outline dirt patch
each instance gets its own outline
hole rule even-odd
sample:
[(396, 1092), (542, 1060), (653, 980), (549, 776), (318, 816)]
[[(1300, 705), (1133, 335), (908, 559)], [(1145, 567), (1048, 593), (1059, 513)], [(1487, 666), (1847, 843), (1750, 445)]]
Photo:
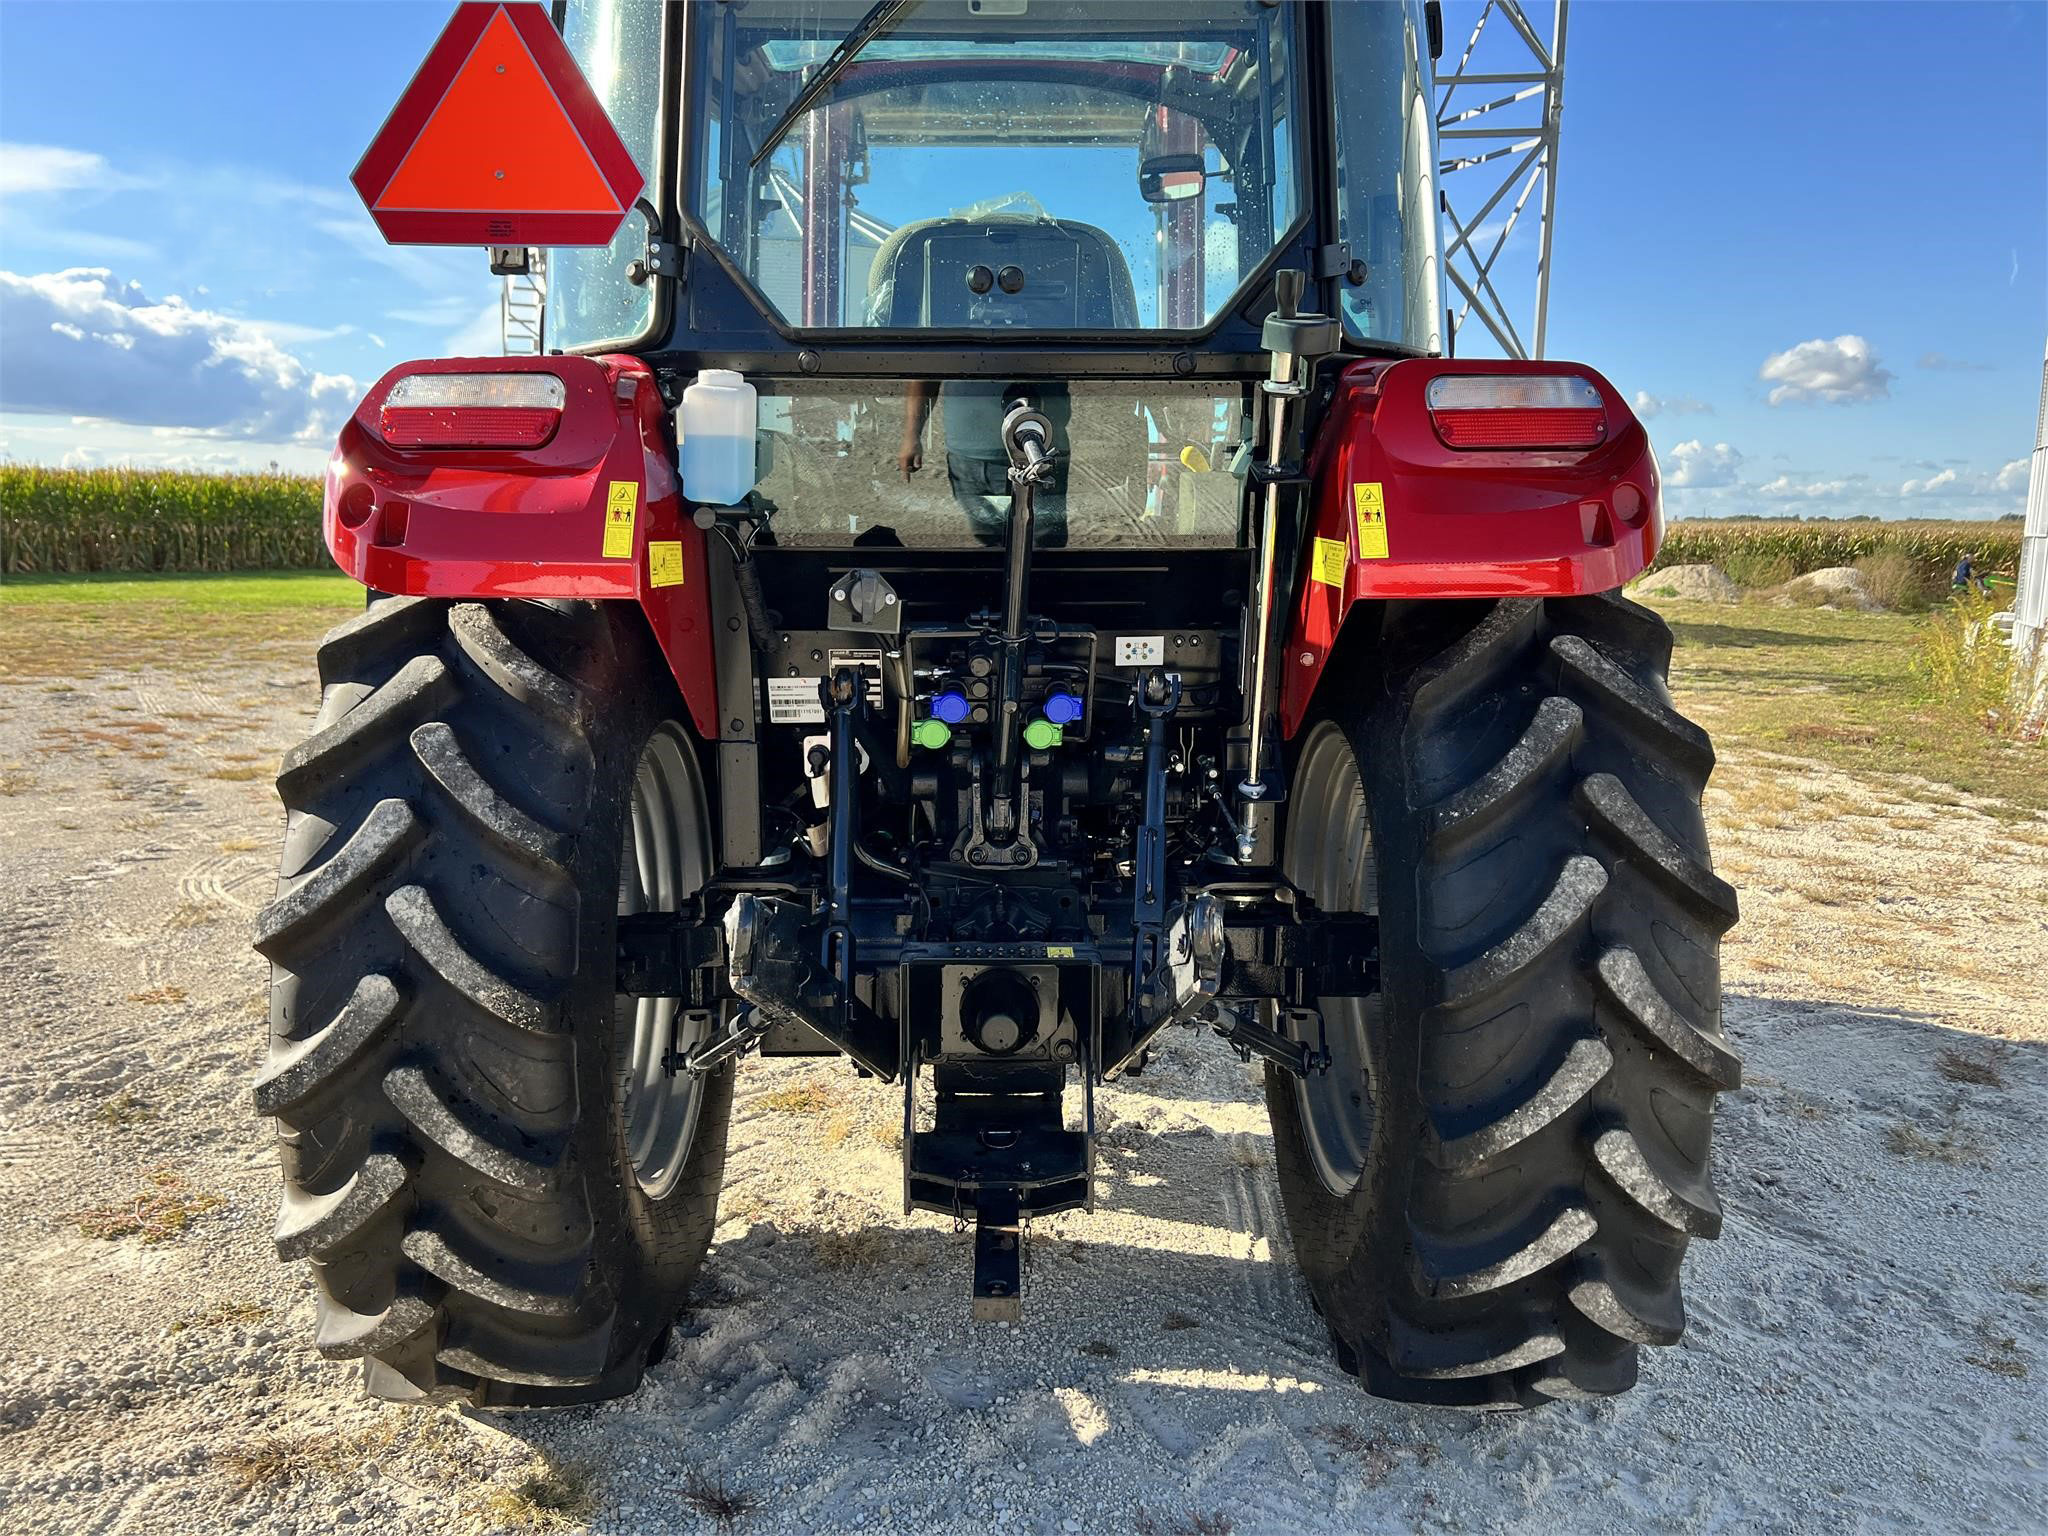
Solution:
[(1784, 605), (1841, 608), (1870, 612), (1881, 611), (1883, 605), (1872, 595), (1864, 573), (1854, 566), (1824, 568), (1799, 575), (1779, 586), (1769, 594), (1771, 600)]
[(1631, 589), (1630, 595), (1638, 598), (1651, 597), (1702, 602), (1732, 604), (1741, 600), (1742, 591), (1719, 567), (1709, 564), (1688, 564), (1656, 569), (1643, 576)]
[[(281, 815), (266, 782), (209, 779), (200, 722), (118, 736), (162, 744), (163, 762), (44, 760), (34, 743), (54, 717), (234, 713), (247, 747), (273, 762), (310, 722), (316, 698), (304, 646), (278, 660), (210, 660), (0, 686), (0, 763), (35, 763), (35, 783), (0, 802), (0, 1048), (11, 1066), (0, 1086), (0, 1507), (18, 1530), (477, 1533), (519, 1530), (957, 1533), (1603, 1529), (2040, 1529), (2048, 1400), (2033, 1341), (2048, 1335), (2048, 1281), (2031, 1255), (2048, 1109), (2048, 1020), (2038, 980), (2048, 932), (2048, 820), (1926, 781), (1858, 776), (1779, 751), (1726, 750), (1708, 801), (1720, 870), (1740, 886), (1744, 917), (1725, 950), (1726, 1023), (1749, 1077), (1726, 1104), (1716, 1172), (1728, 1235), (1688, 1259), (1686, 1344), (1646, 1355), (1642, 1386), (1620, 1402), (1504, 1417), (1430, 1412), (1369, 1399), (1336, 1367), (1287, 1247), (1260, 1078), (1202, 1032), (1173, 1032), (1144, 1076), (1102, 1090), (1099, 1210), (1035, 1223), (1026, 1241), (1025, 1323), (975, 1326), (967, 1319), (971, 1234), (901, 1209), (900, 1096), (833, 1061), (744, 1064), (715, 1246), (669, 1355), (626, 1403), (539, 1417), (394, 1408), (362, 1399), (355, 1365), (317, 1356), (307, 1275), (273, 1259), (277, 1152), (247, 1103), (261, 1048), (264, 963), (247, 949), (252, 914), (267, 897)], [(161, 1168), (210, 1205), (170, 1241), (82, 1236), (74, 1216), (148, 1195)], [(1890, 1146), (1892, 1129), (1970, 1150), (1960, 1161)]]

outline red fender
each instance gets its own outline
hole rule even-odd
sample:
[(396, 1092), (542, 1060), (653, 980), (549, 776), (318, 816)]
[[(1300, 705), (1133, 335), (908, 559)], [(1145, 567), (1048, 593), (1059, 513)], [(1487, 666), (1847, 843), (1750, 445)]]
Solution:
[[(1298, 729), (1351, 605), (1364, 599), (1580, 596), (1619, 588), (1648, 566), (1662, 539), (1659, 474), (1646, 431), (1613, 386), (1593, 369), (1565, 362), (1415, 359), (1357, 364), (1344, 371), (1310, 459), (1313, 506), (1286, 651), (1281, 700), (1283, 733), (1291, 737)], [(1599, 446), (1586, 450), (1462, 449), (1446, 446), (1430, 415), (1425, 390), (1438, 375), (1573, 375), (1593, 382), (1605, 403), (1605, 429)]]
[[(718, 720), (704, 533), (684, 517), (670, 438), (670, 416), (651, 370), (638, 357), (440, 359), (402, 364), (375, 384), (343, 429), (325, 478), (322, 534), (341, 570), (379, 592), (447, 598), (628, 598), (640, 603), (701, 735), (716, 740)], [(539, 447), (396, 447), (379, 427), (386, 398), (397, 381), (418, 374), (551, 373), (564, 383), (565, 397), (556, 429)]]

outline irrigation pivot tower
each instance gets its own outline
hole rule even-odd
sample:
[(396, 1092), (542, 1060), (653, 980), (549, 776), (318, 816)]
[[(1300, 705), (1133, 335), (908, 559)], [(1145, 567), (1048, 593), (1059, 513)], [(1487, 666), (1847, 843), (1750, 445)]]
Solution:
[[(1486, 0), (1453, 69), (1438, 76), (1437, 114), (1446, 233), (1443, 270), (1462, 301), (1451, 320), (1452, 336), (1462, 335), (1468, 318), (1477, 318), (1508, 357), (1543, 357), (1555, 211), (1556, 172), (1563, 93), (1568, 0), (1555, 0), (1546, 36), (1519, 0)], [(1513, 231), (1540, 185), (1533, 296), (1515, 292), (1500, 261)], [(1527, 335), (1513, 318), (1518, 310), (1532, 319)]]

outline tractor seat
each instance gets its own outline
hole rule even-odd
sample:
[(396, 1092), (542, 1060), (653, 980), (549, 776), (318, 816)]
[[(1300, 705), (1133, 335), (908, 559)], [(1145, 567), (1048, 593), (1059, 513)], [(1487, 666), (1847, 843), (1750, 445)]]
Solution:
[(1126, 330), (1138, 328), (1135, 288), (1124, 253), (1104, 230), (1082, 222), (1010, 215), (968, 219), (940, 218), (909, 223), (895, 230), (877, 250), (870, 270), (867, 321), (871, 326), (893, 328), (979, 329), (1013, 326), (1047, 330)]

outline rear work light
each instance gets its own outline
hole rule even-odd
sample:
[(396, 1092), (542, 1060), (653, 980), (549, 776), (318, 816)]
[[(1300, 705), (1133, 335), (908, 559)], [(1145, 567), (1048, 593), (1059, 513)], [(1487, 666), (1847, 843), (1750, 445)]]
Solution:
[(1606, 406), (1595, 384), (1578, 375), (1441, 375), (1429, 381), (1426, 401), (1440, 439), (1450, 447), (1464, 449), (1585, 449), (1597, 446), (1606, 438)]
[(414, 374), (395, 382), (379, 411), (380, 432), (386, 442), (397, 447), (536, 448), (546, 443), (558, 428), (566, 393), (560, 377), (544, 372)]

